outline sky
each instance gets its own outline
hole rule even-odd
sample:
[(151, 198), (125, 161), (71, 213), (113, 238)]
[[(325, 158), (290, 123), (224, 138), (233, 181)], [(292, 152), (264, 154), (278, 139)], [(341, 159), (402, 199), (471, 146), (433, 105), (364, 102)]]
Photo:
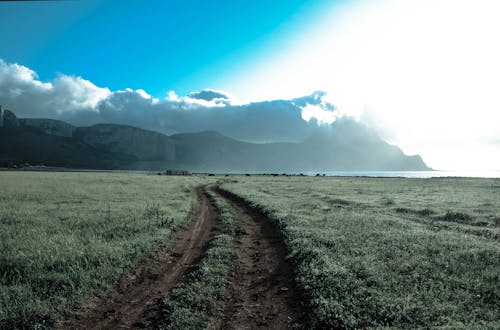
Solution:
[[(1, 56), (5, 61), (20, 63), (36, 71), (41, 78), (50, 79), (61, 73), (81, 76), (100, 86), (105, 86), (113, 90), (128, 88), (143, 89), (156, 96), (162, 96), (172, 89), (181, 94), (214, 86), (208, 86), (214, 81), (229, 75), (234, 68), (251, 59), (256, 52), (263, 52), (281, 34), (298, 32), (316, 12), (322, 10), (329, 1), (279, 0), (272, 1), (258, 0), (250, 2), (246, 1), (212, 0), (155, 1), (125, 0), (119, 1), (77, 0), (73, 1), (34, 1), (0, 3), (0, 38), (7, 47), (2, 47)], [(294, 22), (292, 26), (287, 27), (288, 22)]]
[[(216, 120), (237, 138), (263, 141), (300, 139), (310, 132), (312, 126), (325, 126), (344, 116), (351, 117), (371, 127), (388, 142), (399, 146), (408, 154), (420, 154), (429, 166), (437, 169), (458, 170), (500, 170), (500, 42), (500, 3), (495, 0), (359, 0), (193, 1), (44, 1), (0, 2), (0, 102), (28, 117), (53, 117), (85, 124), (101, 118), (140, 126), (158, 119), (155, 110), (169, 111), (173, 108), (198, 109), (196, 116), (176, 122), (185, 113), (177, 112), (168, 119), (169, 132), (202, 129), (204, 122)], [(203, 98), (191, 93), (211, 89), (221, 95)], [(232, 127), (246, 122), (255, 123), (242, 128)], [(108, 116), (91, 117), (97, 111)], [(305, 97), (309, 100), (305, 104), (296, 101)]]

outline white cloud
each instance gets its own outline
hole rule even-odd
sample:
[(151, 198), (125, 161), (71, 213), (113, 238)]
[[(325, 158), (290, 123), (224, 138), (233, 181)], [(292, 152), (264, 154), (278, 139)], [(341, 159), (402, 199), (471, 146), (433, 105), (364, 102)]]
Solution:
[(179, 96), (177, 95), (175, 91), (169, 91), (167, 94), (167, 95), (166, 99), (173, 102), (179, 102), (180, 100)]
[(10, 64), (0, 59), (0, 104), (15, 109), (20, 116), (26, 116), (31, 117), (36, 116), (40, 117), (57, 115), (66, 112), (70, 112), (95, 109), (98, 103), (107, 98), (112, 93), (106, 88), (99, 88), (89, 81), (79, 77), (61, 75), (52, 82), (41, 82), (34, 71), (24, 66), (17, 64)]
[(25, 94), (25, 90), (36, 90), (41, 93), (49, 90), (53, 87), (51, 83), (43, 83), (37, 79), (36, 73), (32, 70), (24, 66), (16, 64), (8, 64), (1, 59), (0, 60), (0, 93), (8, 97), (19, 97)]
[(304, 120), (309, 122), (314, 118), (320, 124), (330, 124), (334, 123), (336, 119), (336, 115), (334, 111), (330, 111), (326, 110), (320, 106), (308, 104), (302, 108), (301, 116)]
[(157, 99), (141, 89), (134, 90), (129, 88), (112, 92), (107, 88), (98, 87), (91, 82), (80, 77), (61, 75), (51, 82), (41, 82), (35, 72), (24, 66), (6, 63), (0, 60), (0, 104), (12, 110), (20, 117), (40, 117), (64, 120), (77, 125), (90, 125), (98, 123), (112, 123), (136, 126), (169, 134), (210, 130), (214, 130), (239, 139), (256, 142), (277, 141), (295, 141), (304, 139), (317, 129), (324, 129), (317, 124), (329, 124), (342, 113), (335, 113), (335, 107), (325, 100), (326, 94), (321, 91), (302, 98), (255, 103), (242, 104), (233, 96), (220, 90), (207, 90), (192, 93), (187, 96), (178, 96), (173, 90), (163, 99)]
[(47, 101), (57, 112), (70, 111), (75, 111), (83, 109), (95, 108), (98, 104), (100, 102), (108, 97), (112, 93), (106, 88), (99, 88), (89, 81), (79, 77), (62, 75), (54, 81), (51, 89), (47, 90)]

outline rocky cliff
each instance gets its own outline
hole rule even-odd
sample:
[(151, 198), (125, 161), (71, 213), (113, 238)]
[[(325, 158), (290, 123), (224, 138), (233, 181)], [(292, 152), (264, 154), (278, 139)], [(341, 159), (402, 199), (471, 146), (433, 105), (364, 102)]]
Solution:
[(19, 122), (15, 114), (12, 112), (0, 106), (0, 127), (17, 127), (19, 126)]
[(47, 134), (52, 135), (64, 137), (72, 137), (74, 132), (75, 128), (74, 126), (67, 123), (59, 120), (43, 119), (19, 119), (19, 124), (25, 126), (33, 127), (38, 129)]
[(133, 156), (138, 160), (147, 161), (173, 161), (175, 157), (175, 145), (168, 136), (155, 132), (145, 130), (130, 126), (106, 124), (100, 124), (88, 127), (80, 127), (75, 129), (74, 137), (92, 146), (101, 150), (106, 150), (118, 154)]

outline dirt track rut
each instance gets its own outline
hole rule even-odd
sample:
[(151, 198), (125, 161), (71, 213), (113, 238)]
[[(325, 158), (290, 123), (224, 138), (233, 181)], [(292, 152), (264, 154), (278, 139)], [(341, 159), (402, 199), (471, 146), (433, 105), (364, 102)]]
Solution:
[(171, 289), (182, 280), (184, 274), (200, 260), (210, 241), (217, 217), (215, 209), (208, 200), (202, 187), (198, 187), (197, 192), (200, 203), (200, 209), (196, 221), (192, 226), (177, 237), (170, 249), (164, 245), (153, 253), (147, 263), (126, 274), (118, 286), (110, 290), (104, 298), (96, 298), (85, 306), (80, 316), (72, 320), (61, 322), (55, 327), (61, 329), (125, 329), (140, 328), (144, 325), (139, 322), (145, 312)]
[(221, 196), (227, 199), (244, 223), (245, 232), (242, 236), (238, 260), (228, 286), (228, 290), (221, 313), (213, 318), (207, 329), (286, 329), (298, 327), (299, 313), (298, 300), (294, 284), (292, 267), (286, 260), (286, 249), (282, 240), (268, 218), (259, 212), (249, 207), (240, 197), (221, 189), (215, 189)]

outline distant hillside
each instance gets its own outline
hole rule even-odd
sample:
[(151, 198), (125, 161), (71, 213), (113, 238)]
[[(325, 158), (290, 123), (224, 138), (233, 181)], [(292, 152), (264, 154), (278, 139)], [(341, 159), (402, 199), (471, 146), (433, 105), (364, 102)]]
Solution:
[(174, 166), (176, 147), (171, 139), (167, 136), (160, 133), (149, 131), (134, 127), (121, 125), (105, 124), (100, 124), (87, 127), (80, 127), (75, 129), (74, 138), (103, 152), (109, 152), (124, 158), (128, 158), (129, 161), (120, 165), (121, 168), (140, 169), (146, 170), (151, 169), (159, 170)]
[(88, 127), (75, 127), (64, 122), (46, 119), (19, 119), (10, 111), (4, 109), (0, 110), (0, 165), (29, 163), (80, 168), (107, 169), (128, 169), (161, 170), (169, 168), (187, 169), (193, 171), (270, 172), (325, 171), (341, 170), (345, 171), (382, 170), (430, 170), (419, 156), (407, 156), (397, 147), (388, 144), (362, 126), (353, 122), (345, 121), (329, 133), (315, 135), (300, 143), (272, 143), (258, 144), (239, 141), (215, 132), (186, 133), (169, 136), (163, 134), (129, 126), (109, 124), (101, 124)]

